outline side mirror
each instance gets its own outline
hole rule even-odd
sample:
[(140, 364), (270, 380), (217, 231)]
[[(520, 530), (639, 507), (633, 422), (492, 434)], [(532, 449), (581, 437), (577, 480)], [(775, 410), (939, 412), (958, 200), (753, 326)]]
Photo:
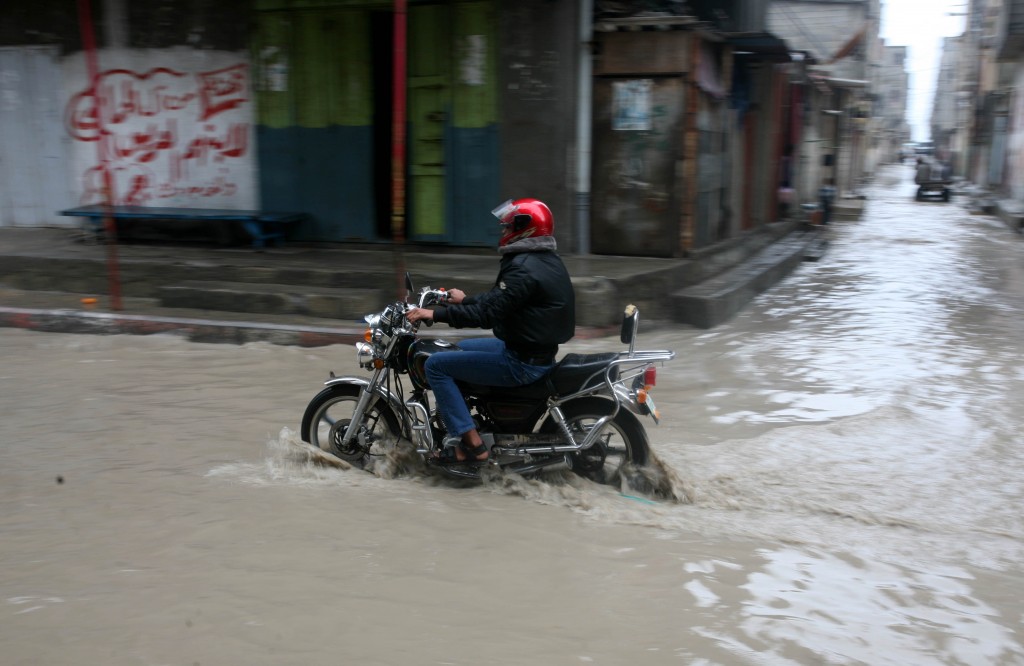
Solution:
[(405, 276), (406, 300), (415, 292), (411, 276), (409, 272), (405, 272)]

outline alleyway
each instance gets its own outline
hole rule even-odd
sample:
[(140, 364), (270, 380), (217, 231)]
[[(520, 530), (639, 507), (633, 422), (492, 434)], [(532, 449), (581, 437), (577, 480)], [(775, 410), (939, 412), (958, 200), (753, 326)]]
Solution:
[[(64, 335), (0, 329), (0, 559), (4, 560), (0, 636), (10, 663), (196, 664), (736, 664), (1007, 665), (1024, 663), (1020, 599), (1024, 598), (1024, 451), (1022, 447), (1024, 241), (997, 219), (968, 215), (959, 203), (914, 202), (910, 167), (891, 166), (877, 175), (861, 220), (833, 225), (829, 252), (760, 296), (734, 320), (708, 332), (689, 328), (640, 332), (641, 347), (676, 349), (678, 358), (660, 370), (653, 394), (663, 414), (662, 425), (647, 424), (653, 447), (687, 502), (659, 503), (567, 477), (458, 488), (431, 478), (385, 478), (308, 466), (289, 453), (303, 408), (329, 373), (358, 374), (351, 348), (205, 345), (170, 337)], [(617, 338), (574, 341), (564, 351), (618, 350)]]

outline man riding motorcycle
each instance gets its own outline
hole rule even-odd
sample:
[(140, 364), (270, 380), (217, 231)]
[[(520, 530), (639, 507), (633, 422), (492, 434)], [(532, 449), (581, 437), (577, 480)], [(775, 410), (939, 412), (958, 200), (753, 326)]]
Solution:
[(494, 337), (465, 340), (459, 343), (460, 353), (433, 354), (426, 363), (426, 373), (440, 413), (451, 436), (445, 443), (443, 463), (479, 463), (487, 460), (489, 455), (455, 380), (491, 386), (517, 386), (531, 383), (544, 377), (554, 365), (559, 345), (571, 339), (575, 331), (575, 295), (568, 272), (556, 251), (553, 216), (547, 205), (537, 199), (528, 198), (507, 201), (492, 211), (504, 230), (497, 250), (502, 256), (494, 287), (486, 293), (470, 296), (458, 289), (449, 290), (449, 302), (437, 309), (414, 308), (406, 315), (410, 322), (429, 320), (443, 322), (455, 328), (493, 328)]

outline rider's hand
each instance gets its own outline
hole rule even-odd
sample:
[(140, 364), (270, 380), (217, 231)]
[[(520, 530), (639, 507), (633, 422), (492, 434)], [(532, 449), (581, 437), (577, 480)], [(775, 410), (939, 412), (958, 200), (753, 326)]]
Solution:
[(448, 297), (448, 302), (452, 304), (459, 304), (465, 299), (466, 295), (462, 290), (452, 288), (447, 291)]
[(406, 315), (407, 320), (412, 323), (415, 323), (424, 320), (429, 324), (433, 321), (434, 315), (433, 310), (422, 308), (412, 308)]

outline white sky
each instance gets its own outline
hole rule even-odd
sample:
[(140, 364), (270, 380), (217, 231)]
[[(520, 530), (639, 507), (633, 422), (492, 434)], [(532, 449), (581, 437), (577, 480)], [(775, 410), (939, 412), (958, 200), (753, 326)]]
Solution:
[(908, 46), (909, 93), (907, 118), (911, 128), (912, 140), (918, 141), (930, 138), (929, 122), (941, 54), (942, 38), (962, 34), (966, 17), (948, 15), (966, 13), (969, 0), (882, 0), (882, 9), (880, 35), (890, 46)]

